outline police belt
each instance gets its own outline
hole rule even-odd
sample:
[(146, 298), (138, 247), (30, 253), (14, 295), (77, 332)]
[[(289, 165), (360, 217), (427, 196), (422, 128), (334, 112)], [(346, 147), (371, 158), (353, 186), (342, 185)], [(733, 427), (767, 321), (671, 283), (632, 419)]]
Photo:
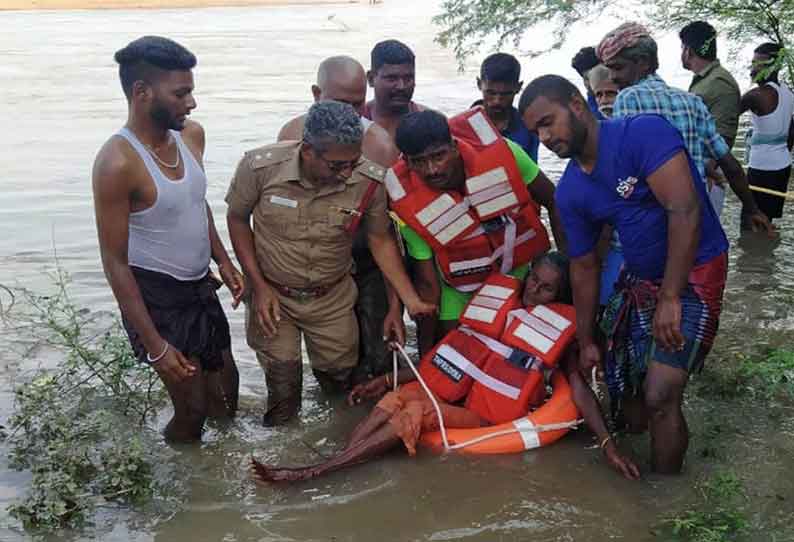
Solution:
[(326, 285), (322, 285), (303, 288), (296, 288), (271, 282), (271, 284), (276, 291), (285, 296), (300, 301), (306, 301), (318, 298), (323, 296), (330, 292), (332, 288), (341, 282), (347, 275), (343, 274), (340, 278), (332, 283)]

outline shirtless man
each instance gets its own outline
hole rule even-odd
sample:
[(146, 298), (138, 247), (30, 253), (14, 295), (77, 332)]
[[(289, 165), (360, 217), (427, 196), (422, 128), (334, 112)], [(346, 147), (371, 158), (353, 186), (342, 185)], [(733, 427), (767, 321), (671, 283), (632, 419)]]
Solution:
[(394, 141), (397, 127), (402, 118), (409, 113), (423, 110), (425, 107), (412, 101), (415, 85), (415, 57), (411, 49), (401, 42), (394, 40), (388, 40), (377, 43), (371, 53), (371, 68), (367, 75), (367, 79), (374, 92), (374, 99), (365, 104), (362, 115), (383, 127)]
[[(350, 104), (362, 117), (362, 121), (365, 131), (362, 150), (365, 157), (385, 167), (389, 167), (397, 160), (399, 153), (387, 131), (363, 116), (366, 105), (366, 97), (367, 81), (364, 69), (359, 62), (349, 56), (334, 56), (326, 59), (318, 66), (317, 81), (311, 88), (315, 102), (332, 100)], [(278, 135), (278, 140), (297, 140), (302, 137), (305, 114), (288, 121), (281, 129)]]
[[(383, 337), (392, 337), (404, 344), (405, 331), (399, 299), (393, 291), (387, 288), (384, 279), (367, 246), (367, 237), (364, 229), (359, 229), (354, 239), (353, 254), (355, 265), (354, 277), (359, 293), (355, 307), (360, 329), (360, 353), (359, 362), (353, 374), (354, 384), (385, 373), (391, 366), (391, 359)], [(367, 84), (365, 71), (359, 62), (349, 56), (335, 56), (325, 59), (318, 68), (317, 81), (311, 88), (315, 102), (331, 100), (350, 104), (360, 115), (365, 105)], [(362, 147), (364, 157), (384, 167), (389, 167), (397, 161), (399, 153), (388, 133), (369, 119), (362, 117), (361, 121), (365, 131)], [(305, 114), (286, 123), (279, 132), (278, 140), (297, 140), (302, 138)]]
[(196, 63), (195, 56), (179, 44), (162, 37), (148, 36), (135, 40), (116, 53), (122, 87), (128, 102), (128, 120), (123, 128), (107, 140), (97, 156), (93, 170), (93, 190), (99, 242), (104, 271), (118, 303), (133, 350), (139, 360), (153, 366), (169, 393), (175, 412), (164, 433), (170, 441), (199, 441), (206, 416), (221, 413), (233, 414), (237, 407), (238, 373), (230, 352), (229, 326), (214, 290), (220, 285), (209, 271), (210, 257), (217, 263), (220, 275), (238, 303), (243, 291), (243, 278), (232, 263), (215, 229), (212, 213), (205, 199), (207, 182), (202, 163), (205, 140), (202, 126), (186, 118), (196, 106), (192, 70)]

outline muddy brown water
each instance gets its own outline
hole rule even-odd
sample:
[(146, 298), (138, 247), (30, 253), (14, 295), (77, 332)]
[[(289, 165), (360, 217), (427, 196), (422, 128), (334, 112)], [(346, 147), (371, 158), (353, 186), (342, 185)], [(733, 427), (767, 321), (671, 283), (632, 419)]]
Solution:
[[(52, 540), (167, 541), (510, 541), (649, 540), (660, 517), (685, 509), (697, 499), (694, 482), (713, 471), (715, 460), (700, 453), (716, 430), (722, 462), (734, 468), (747, 483), (757, 541), (770, 539), (763, 526), (784, 523), (794, 509), (792, 425), (786, 416), (770, 421), (762, 409), (688, 394), (687, 409), (694, 436), (684, 476), (670, 479), (648, 476), (637, 484), (620, 479), (603, 465), (590, 437), (582, 430), (543, 450), (506, 457), (438, 457), (425, 452), (411, 460), (398, 452), (374, 463), (290, 487), (255, 488), (244, 469), (251, 452), (267, 460), (301, 464), (319, 459), (303, 442), (330, 454), (364, 413), (323, 396), (307, 376), (301, 420), (288, 428), (266, 429), (260, 425), (265, 390), (262, 372), (243, 340), (241, 312), (230, 312), (241, 379), (241, 414), (231, 425), (209, 425), (203, 445), (170, 449), (158, 443), (164, 461), (159, 474), (173, 487), (170, 493), (141, 509), (99, 508), (95, 526), (81, 532), (54, 534)], [(207, 128), (208, 197), (225, 237), (223, 196), (233, 167), (244, 150), (273, 140), (281, 124), (310, 105), (309, 87), (320, 59), (345, 52), (368, 63), (369, 49), (378, 40), (396, 36), (410, 44), (418, 54), (417, 100), (449, 113), (464, 109), (475, 97), (476, 59), (460, 74), (450, 53), (436, 45), (429, 18), (438, 4), (413, 0), (374, 6), (357, 5), (143, 11), (0, 12), (0, 120), (0, 232), (0, 283), (45, 291), (51, 283), (42, 272), (53, 269), (55, 249), (61, 266), (72, 274), (71, 292), (78, 303), (99, 312), (116, 310), (101, 270), (95, 236), (89, 178), (93, 156), (106, 137), (124, 123), (125, 111), (111, 54), (142, 32), (172, 35), (198, 53), (196, 118)], [(732, 244), (729, 283), (720, 336), (709, 363), (717, 364), (739, 352), (754, 352), (791, 343), (794, 279), (791, 262), (794, 251), (790, 215), (781, 220), (782, 239), (773, 244), (754, 236), (738, 239), (736, 199), (730, 196), (724, 222)], [(5, 444), (0, 443), (0, 541), (28, 540), (30, 536), (6, 513), (6, 507), (25, 493), (31, 477), (8, 469)], [(40, 359), (19, 360), (11, 347), (17, 337), (0, 334), (0, 424), (5, 424), (12, 407), (12, 385), (40, 363)], [(524, 64), (524, 81), (548, 71), (573, 77), (567, 61), (580, 44), (574, 42), (561, 51)], [(664, 37), (662, 74), (682, 87), (689, 78), (677, 64), (677, 42)], [(555, 181), (564, 165), (543, 150), (540, 164)], [(648, 452), (645, 438), (630, 439), (623, 444), (641, 458)], [(163, 411), (157, 422), (162, 427), (169, 415)]]

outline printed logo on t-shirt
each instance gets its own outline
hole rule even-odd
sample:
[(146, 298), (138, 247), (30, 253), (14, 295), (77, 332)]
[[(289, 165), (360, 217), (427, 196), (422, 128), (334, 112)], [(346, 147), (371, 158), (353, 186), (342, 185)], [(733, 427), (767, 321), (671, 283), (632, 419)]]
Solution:
[(460, 382), (464, 376), (463, 371), (458, 368), (454, 363), (437, 353), (433, 356), (432, 362), (438, 369), (456, 383)]
[(619, 181), (616, 189), (618, 193), (622, 198), (627, 199), (630, 197), (634, 190), (635, 186), (638, 181), (637, 177), (630, 176), (625, 179)]

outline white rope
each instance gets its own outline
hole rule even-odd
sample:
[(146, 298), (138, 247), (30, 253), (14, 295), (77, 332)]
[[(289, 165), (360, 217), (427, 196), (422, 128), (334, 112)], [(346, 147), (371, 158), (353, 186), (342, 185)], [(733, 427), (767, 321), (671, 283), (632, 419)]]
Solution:
[[(449, 445), (447, 437), (446, 430), (443, 419), (442, 413), (437, 401), (424, 381), (410, 358), (402, 346), (398, 343), (394, 343), (398, 350), (403, 356), (409, 367), (430, 399), (437, 414), (443, 443), (445, 452), (449, 451)], [(396, 360), (396, 354), (394, 359)]]
[(398, 363), (397, 352), (393, 350), (393, 391), (397, 391), (398, 387)]
[[(461, 449), (494, 438), (515, 433), (527, 433), (525, 432), (537, 433), (561, 430), (574, 428), (583, 423), (584, 419), (577, 419), (572, 421), (549, 424), (537, 425), (530, 427), (524, 427), (520, 429), (515, 427), (490, 433), (450, 446), (449, 444), (441, 410), (437, 401), (417, 370), (410, 358), (401, 345), (394, 343), (400, 353), (405, 359), (409, 367), (416, 377), (423, 389), (430, 399), (436, 412), (438, 417), (441, 435), (445, 453), (454, 450)], [(396, 368), (397, 360), (397, 352), (393, 352), (393, 360)]]
[(526, 427), (519, 429), (515, 427), (494, 432), (479, 436), (464, 442), (450, 446), (450, 450), (457, 450), (469, 446), (494, 438), (515, 433), (537, 433), (561, 430), (575, 428), (583, 422), (583, 419), (578, 419), (573, 421), (550, 424), (539, 425), (531, 427)]

